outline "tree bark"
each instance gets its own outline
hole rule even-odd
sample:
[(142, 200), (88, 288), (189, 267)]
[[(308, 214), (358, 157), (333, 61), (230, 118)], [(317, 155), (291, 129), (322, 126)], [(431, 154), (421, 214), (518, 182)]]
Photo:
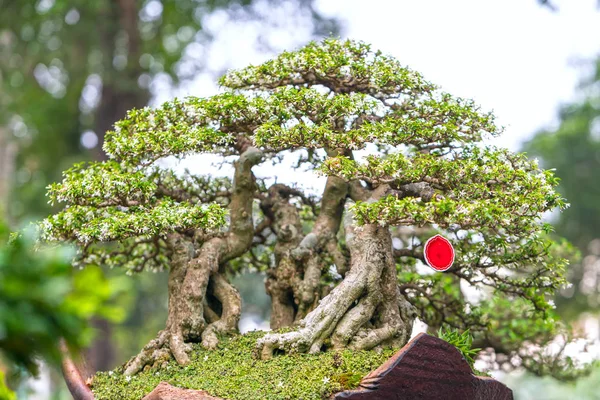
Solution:
[(340, 228), (348, 187), (345, 181), (336, 177), (328, 177), (321, 204), (321, 210), (310, 233), (304, 236), (302, 232), (302, 224), (297, 207), (289, 202), (291, 197), (300, 195), (299, 191), (277, 183), (269, 189), (268, 198), (261, 203), (264, 214), (273, 221), (273, 227), (278, 239), (275, 249), (275, 267), (267, 271), (266, 291), (272, 298), (271, 328), (276, 329), (297, 323), (316, 307), (322, 292), (320, 282), (323, 269), (328, 266), (324, 261), (325, 254), (331, 256), (340, 272), (345, 273), (347, 261), (339, 249), (336, 235)]
[(273, 330), (292, 325), (296, 316), (297, 307), (294, 302), (293, 281), (297, 273), (297, 265), (290, 252), (299, 245), (303, 237), (302, 230), (302, 224), (297, 207), (289, 202), (290, 196), (294, 194), (294, 190), (282, 184), (273, 184), (268, 191), (268, 198), (262, 201), (261, 207), (265, 215), (273, 222), (271, 226), (277, 236), (277, 242), (274, 248), (275, 267), (268, 270), (265, 284), (267, 293), (271, 298), (271, 311), (270, 326)]
[[(282, 350), (286, 352), (306, 352), (315, 353), (321, 351), (323, 346), (330, 341), (334, 348), (348, 347), (359, 350), (367, 350), (383, 344), (404, 345), (409, 338), (415, 314), (409, 305), (401, 300), (395, 279), (396, 274), (389, 228), (372, 224), (356, 227), (352, 221), (351, 213), (347, 211), (344, 222), (346, 233), (346, 241), (351, 253), (350, 268), (342, 282), (320, 301), (319, 305), (300, 321), (298, 330), (284, 334), (274, 333), (268, 334), (259, 340), (257, 344), (262, 358), (267, 359), (271, 357), (274, 350)], [(378, 317), (376, 311), (383, 313)]]
[[(262, 152), (254, 147), (247, 147), (236, 162), (231, 200), (229, 205), (230, 225), (226, 234), (208, 239), (196, 250), (192, 237), (177, 233), (169, 235), (168, 244), (172, 252), (169, 281), (169, 308), (166, 328), (135, 357), (128, 362), (125, 368), (125, 374), (130, 375), (164, 361), (172, 355), (181, 366), (189, 363), (190, 342), (201, 342), (205, 348), (215, 348), (218, 343), (218, 335), (235, 332), (241, 313), (241, 297), (235, 288), (229, 284), (221, 268), (228, 261), (245, 253), (251, 245), (254, 234), (254, 226), (252, 216), (253, 197), (255, 182), (251, 169), (262, 160)], [(210, 286), (210, 299), (219, 303), (219, 311), (210, 306), (207, 295)]]

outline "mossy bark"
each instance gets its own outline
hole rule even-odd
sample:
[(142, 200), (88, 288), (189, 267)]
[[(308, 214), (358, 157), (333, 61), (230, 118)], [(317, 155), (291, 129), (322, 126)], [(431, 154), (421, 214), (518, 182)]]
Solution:
[[(224, 263), (243, 254), (250, 247), (254, 233), (252, 217), (252, 207), (255, 182), (251, 169), (262, 159), (262, 152), (254, 147), (246, 147), (236, 162), (232, 197), (229, 205), (230, 215), (230, 226), (227, 233), (210, 238), (196, 245), (196, 239), (192, 236), (181, 233), (168, 235), (168, 244), (172, 253), (171, 258), (169, 282), (169, 308), (166, 328), (153, 340), (146, 345), (139, 354), (128, 362), (124, 372), (129, 375), (166, 360), (172, 355), (181, 366), (189, 363), (190, 343), (201, 341), (205, 348), (215, 348), (218, 343), (218, 334), (236, 332), (241, 310), (241, 298), (238, 292), (227, 280), (222, 270)], [(211, 307), (210, 302), (216, 303), (219, 307)]]
[(310, 233), (303, 235), (301, 220), (297, 207), (290, 202), (290, 198), (298, 194), (297, 190), (277, 183), (269, 189), (267, 198), (263, 200), (261, 206), (265, 214), (273, 221), (272, 228), (277, 236), (277, 243), (274, 250), (275, 256), (275, 266), (267, 271), (268, 277), (266, 284), (267, 291), (272, 299), (271, 329), (276, 329), (297, 323), (316, 307), (322, 296), (323, 291), (320, 282), (323, 270), (328, 267), (325, 256), (332, 257), (338, 270), (345, 274), (347, 259), (340, 251), (336, 235), (340, 227), (348, 190), (346, 181), (336, 177), (328, 177), (319, 214)]
[[(270, 358), (275, 350), (282, 350), (286, 352), (320, 352), (326, 343), (337, 349), (348, 347), (359, 350), (367, 350), (385, 344), (403, 346), (409, 339), (416, 311), (399, 293), (396, 278), (396, 269), (389, 227), (375, 224), (355, 226), (350, 212), (346, 210), (344, 223), (346, 244), (350, 251), (349, 268), (341, 283), (337, 286), (297, 323), (299, 329), (285, 333), (272, 333), (259, 340), (257, 344), (262, 358)], [(331, 218), (332, 213), (325, 214), (327, 207), (328, 192), (326, 187), (321, 215), (328, 223), (318, 224), (318, 219), (312, 234), (324, 236), (318, 228), (325, 225), (330, 232), (338, 232), (333, 228), (340, 223), (337, 218)], [(385, 194), (387, 187), (371, 193), (371, 199)], [(330, 193), (339, 193), (339, 187), (334, 184)], [(335, 209), (335, 216), (341, 215), (337, 208), (344, 205), (344, 200)], [(295, 251), (302, 248), (302, 243), (308, 242), (308, 234)], [(304, 282), (311, 265), (307, 261)], [(305, 248), (316, 248), (317, 239), (313, 239), (314, 246), (305, 246)], [(296, 297), (296, 303), (301, 304), (301, 297)], [(346, 185), (343, 198), (349, 193)], [(306, 292), (299, 291), (300, 296)]]

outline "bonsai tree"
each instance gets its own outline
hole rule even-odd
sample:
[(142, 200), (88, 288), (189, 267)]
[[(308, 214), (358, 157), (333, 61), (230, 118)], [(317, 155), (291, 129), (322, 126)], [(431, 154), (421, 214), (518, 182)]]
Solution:
[[(226, 90), (216, 96), (169, 101), (157, 109), (134, 109), (107, 134), (104, 148), (109, 161), (77, 165), (64, 173), (64, 180), (49, 187), (50, 201), (67, 203), (65, 209), (43, 221), (42, 228), (46, 240), (75, 242), (79, 247), (76, 265), (100, 264), (132, 271), (169, 269), (169, 311), (165, 329), (125, 366), (125, 374), (133, 374), (173, 356), (179, 364), (189, 363), (192, 341), (214, 349), (222, 335), (235, 333), (242, 309), (240, 296), (228, 278), (250, 267), (266, 272), (266, 289), (272, 300), (271, 331), (257, 340), (256, 356), (266, 359), (278, 352), (320, 352), (331, 348), (365, 350), (403, 346), (408, 340), (417, 317), (433, 328), (469, 329), (477, 343), (507, 355), (506, 360), (539, 372), (561, 372), (570, 361), (550, 360), (541, 350), (560, 330), (547, 297), (565, 283), (562, 250), (548, 239), (550, 226), (540, 221), (543, 213), (567, 205), (555, 191), (556, 178), (523, 155), (479, 144), (483, 137), (500, 134), (492, 114), (483, 112), (473, 102), (444, 93), (415, 72), (361, 42), (328, 39), (281, 55), (266, 63), (227, 73), (219, 82)], [(279, 166), (285, 157), (296, 157), (297, 166), (327, 177), (320, 196), (310, 196), (302, 187), (254, 177), (253, 168), (264, 163)], [(232, 178), (217, 178), (192, 172), (177, 174), (156, 164), (165, 157), (181, 157), (198, 153), (218, 154), (234, 166)], [(450, 240), (456, 251), (453, 267), (443, 273), (424, 272), (423, 244), (437, 232)], [(469, 299), (467, 285), (486, 289), (478, 300)]]

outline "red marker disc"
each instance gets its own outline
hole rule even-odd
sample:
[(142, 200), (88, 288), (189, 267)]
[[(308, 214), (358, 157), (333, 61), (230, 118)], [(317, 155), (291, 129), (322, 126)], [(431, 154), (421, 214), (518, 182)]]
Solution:
[(432, 268), (437, 271), (447, 271), (452, 265), (454, 260), (455, 254), (452, 244), (444, 237), (438, 234), (430, 238), (426, 243), (424, 248), (424, 252), (426, 263)]

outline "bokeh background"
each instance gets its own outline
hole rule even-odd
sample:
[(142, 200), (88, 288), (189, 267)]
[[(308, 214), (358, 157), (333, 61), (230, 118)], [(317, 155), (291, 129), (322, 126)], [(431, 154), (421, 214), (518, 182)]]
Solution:
[[(102, 135), (131, 108), (156, 105), (167, 100), (188, 95), (209, 96), (219, 91), (215, 78), (228, 69), (263, 61), (285, 49), (293, 49), (315, 39), (332, 36), (362, 40), (392, 55), (453, 95), (472, 98), (487, 110), (494, 110), (506, 133), (492, 143), (538, 158), (545, 168), (554, 168), (562, 180), (560, 189), (572, 205), (565, 213), (547, 216), (556, 225), (558, 234), (570, 240), (581, 252), (581, 259), (573, 262), (569, 275), (572, 285), (556, 295), (557, 311), (591, 344), (568, 350), (584, 363), (600, 356), (600, 294), (600, 8), (596, 0), (368, 0), (0, 0), (0, 207), (4, 218), (13, 229), (20, 229), (52, 212), (44, 195), (46, 185), (61, 178), (61, 172), (77, 161), (103, 160)], [(86, 353), (89, 370), (109, 370), (129, 359), (162, 328), (166, 317), (166, 273), (141, 273), (132, 278), (108, 270), (101, 273), (114, 314), (94, 318), (95, 338)], [(587, 377), (568, 384), (517, 372), (493, 374), (514, 389), (516, 399), (600, 399), (600, 368)], [(269, 300), (264, 291), (263, 276), (250, 272), (233, 280), (245, 299), (241, 330), (267, 327)], [(17, 387), (19, 399), (69, 399), (60, 376), (52, 367), (44, 366), (36, 379), (23, 380)], [(167, 160), (171, 167), (218, 175), (228, 173), (214, 166), (208, 157), (193, 157), (181, 161)], [(282, 176), (281, 179), (319, 188), (323, 183), (311, 176)], [(272, 170), (259, 172), (267, 177)]]

